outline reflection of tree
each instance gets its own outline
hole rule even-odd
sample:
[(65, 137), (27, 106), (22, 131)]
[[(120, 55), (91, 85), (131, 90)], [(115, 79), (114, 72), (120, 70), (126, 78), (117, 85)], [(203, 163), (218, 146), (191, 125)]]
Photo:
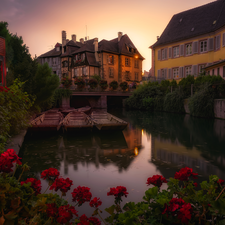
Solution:
[(171, 113), (153, 112), (153, 113), (137, 111), (124, 111), (124, 115), (127, 116), (127, 120), (131, 122), (133, 126), (138, 127), (145, 130), (154, 137), (160, 138), (161, 141), (167, 141), (173, 143), (180, 143), (188, 149), (193, 149), (193, 147), (197, 148), (201, 153), (203, 157), (210, 161), (217, 166), (221, 167), (224, 171), (225, 154), (224, 150), (225, 142), (225, 124), (223, 120), (213, 119), (208, 119), (192, 117), (188, 115), (184, 115)]

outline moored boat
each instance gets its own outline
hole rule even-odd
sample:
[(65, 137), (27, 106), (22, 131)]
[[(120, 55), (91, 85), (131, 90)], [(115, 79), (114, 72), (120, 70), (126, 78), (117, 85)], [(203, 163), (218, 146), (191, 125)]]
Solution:
[(88, 130), (92, 130), (93, 126), (93, 123), (90, 117), (84, 113), (82, 112), (75, 111), (71, 112), (65, 117), (61, 123), (63, 130), (70, 131), (75, 131)]
[(47, 112), (43, 113), (32, 121), (31, 122), (31, 127), (28, 128), (32, 131), (57, 131), (60, 129), (61, 123), (63, 119), (64, 118), (62, 113), (61, 112), (57, 112), (49, 111), (51, 112)]
[(86, 107), (77, 108), (76, 110), (79, 112), (89, 113), (91, 109), (91, 107), (89, 106), (84, 106)]
[(93, 111), (91, 115), (91, 119), (93, 120), (95, 127), (99, 130), (122, 130), (126, 128), (128, 124), (127, 122), (113, 115), (106, 112)]

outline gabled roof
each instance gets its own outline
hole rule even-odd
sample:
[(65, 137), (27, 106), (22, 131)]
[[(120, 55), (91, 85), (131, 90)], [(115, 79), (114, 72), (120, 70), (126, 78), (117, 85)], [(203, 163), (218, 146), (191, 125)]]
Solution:
[(39, 56), (38, 58), (49, 57), (57, 57), (61, 55), (61, 49), (60, 51), (56, 51), (56, 48), (53, 49)]
[(87, 60), (89, 65), (92, 66), (99, 67), (100, 65), (97, 61), (96, 63), (95, 54), (96, 53), (87, 52), (86, 54)]
[(188, 10), (174, 15), (160, 37), (157, 42), (149, 47), (153, 48), (157, 46), (175, 42), (183, 40), (201, 35), (213, 32), (219, 29), (225, 25), (225, 0), (218, 0), (213, 2), (212, 2), (205, 5)]
[(119, 53), (118, 48), (118, 41), (116, 42), (112, 40), (110, 41), (104, 39), (100, 41), (98, 45), (98, 49), (101, 53), (102, 51), (106, 52), (109, 52), (117, 54)]
[(73, 51), (71, 54), (74, 54), (84, 52), (94, 52), (94, 46), (93, 42), (94, 44), (94, 39), (90, 39), (90, 40), (85, 41), (78, 50)]

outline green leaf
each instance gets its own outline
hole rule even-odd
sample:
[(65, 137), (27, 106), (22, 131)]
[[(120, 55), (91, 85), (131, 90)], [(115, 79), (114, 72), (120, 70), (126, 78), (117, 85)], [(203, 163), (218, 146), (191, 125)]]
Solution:
[(110, 207), (105, 209), (105, 211), (109, 213), (111, 216), (113, 214), (116, 206), (114, 205), (110, 206)]

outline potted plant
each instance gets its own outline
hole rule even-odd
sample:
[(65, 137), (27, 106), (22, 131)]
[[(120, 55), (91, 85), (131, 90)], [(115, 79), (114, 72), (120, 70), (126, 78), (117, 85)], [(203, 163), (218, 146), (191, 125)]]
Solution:
[(116, 90), (118, 87), (118, 82), (114, 80), (115, 81), (112, 81), (109, 85), (110, 88), (112, 88), (112, 90)]
[(63, 77), (61, 80), (61, 84), (66, 88), (69, 88), (72, 84), (72, 80), (67, 77)]
[(120, 85), (121, 89), (124, 91), (128, 88), (128, 84), (125, 80), (124, 82), (121, 82)]
[(80, 78), (82, 77), (77, 77), (74, 82), (75, 85), (77, 85), (78, 89), (83, 89), (85, 87), (85, 83), (84, 79)]
[(89, 85), (91, 89), (95, 89), (96, 88), (98, 84), (97, 80), (92, 78), (92, 80), (91, 78), (88, 82), (88, 86)]
[(99, 85), (102, 91), (104, 91), (108, 86), (107, 81), (105, 80), (100, 80)]

